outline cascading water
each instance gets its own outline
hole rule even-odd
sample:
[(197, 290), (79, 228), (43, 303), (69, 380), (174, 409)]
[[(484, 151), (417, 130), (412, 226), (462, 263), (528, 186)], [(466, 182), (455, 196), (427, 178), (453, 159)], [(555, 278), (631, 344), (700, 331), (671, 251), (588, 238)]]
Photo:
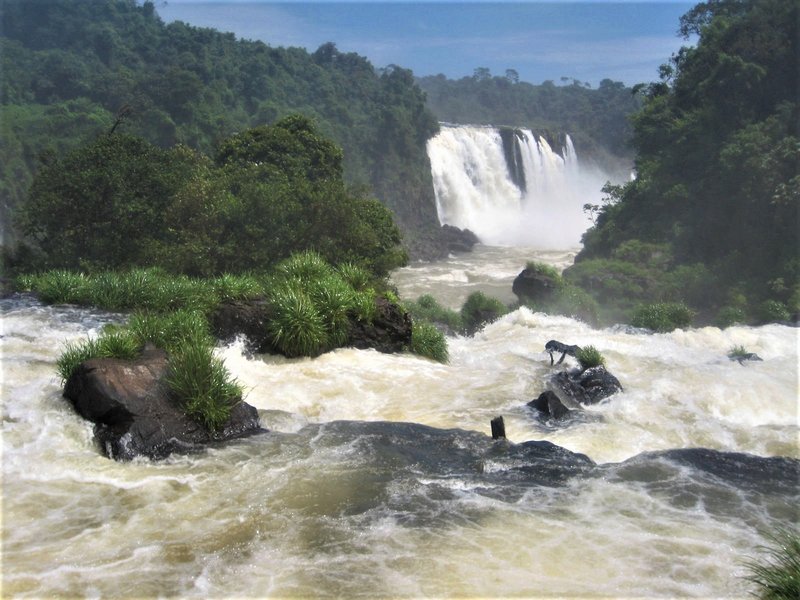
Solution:
[[(574, 320), (518, 309), (470, 338), (448, 338), (451, 360), (446, 366), (412, 356), (342, 348), (311, 360), (247, 355), (241, 344), (217, 348), (270, 432), (194, 455), (119, 463), (104, 458), (94, 444), (91, 425), (79, 417), (62, 397), (54, 366), (63, 342), (76, 340), (126, 316), (68, 307), (46, 307), (27, 299), (0, 300), (2, 311), (3, 597), (346, 597), (350, 598), (471, 597), (746, 597), (744, 560), (755, 556), (767, 533), (800, 518), (796, 463), (738, 456), (701, 465), (690, 456), (662, 454), (669, 449), (702, 447), (768, 457), (797, 456), (797, 330), (785, 326), (706, 328), (650, 336), (613, 328), (596, 330)], [(525, 403), (541, 392), (551, 369), (543, 344), (550, 338), (599, 348), (626, 390), (587, 411), (588, 419), (561, 427), (538, 420)], [(473, 285), (507, 289), (524, 257), (564, 266), (569, 254), (480, 247), (472, 253), (429, 265), (412, 265), (393, 276), (404, 298), (430, 293), (456, 308)], [(599, 465), (594, 469), (527, 469), (522, 444), (493, 443), (488, 435), (490, 418), (503, 414), (510, 442), (545, 440), (586, 455)], [(728, 360), (725, 352), (740, 344), (764, 359), (744, 366)], [(500, 250), (517, 253), (503, 262)]]
[(566, 136), (561, 153), (556, 153), (545, 139), (529, 130), (498, 129), (493, 127), (442, 125), (440, 133), (429, 141), (427, 148), (431, 164), (438, 214), (441, 223), (472, 230), (487, 245), (529, 246), (544, 249), (577, 247), (583, 233), (591, 223), (583, 212), (584, 203), (599, 203), (602, 187), (608, 177), (597, 170), (579, 163), (570, 136)]

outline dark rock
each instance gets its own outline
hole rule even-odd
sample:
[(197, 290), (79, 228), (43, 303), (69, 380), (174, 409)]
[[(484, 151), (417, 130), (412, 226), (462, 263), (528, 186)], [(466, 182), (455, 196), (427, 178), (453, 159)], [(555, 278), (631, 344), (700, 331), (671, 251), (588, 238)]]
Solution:
[(566, 407), (559, 398), (553, 391), (547, 390), (526, 405), (535, 409), (544, 415), (557, 420), (570, 415), (573, 411)]
[(763, 359), (754, 353), (746, 353), (742, 354), (735, 354), (729, 355), (729, 359), (737, 361), (743, 365), (745, 361), (763, 361)]
[(129, 460), (139, 456), (161, 459), (173, 453), (187, 453), (199, 451), (209, 445), (262, 432), (256, 409), (242, 401), (234, 406), (229, 419), (220, 430), (212, 432), (186, 415), (169, 394), (165, 381), (167, 358), (163, 351), (150, 347), (137, 360), (91, 359), (78, 366), (66, 383), (64, 393), (81, 416), (95, 423), (95, 436), (106, 456), (118, 460)]
[(550, 383), (561, 400), (567, 399), (582, 405), (588, 405), (595, 404), (623, 389), (618, 379), (601, 365), (584, 370), (563, 371), (556, 374), (551, 378)]
[(523, 303), (530, 300), (536, 301), (546, 300), (552, 297), (557, 288), (558, 283), (556, 279), (545, 273), (540, 273), (533, 269), (526, 268), (516, 277), (512, 285), (512, 291), (519, 299)]
[(442, 225), (441, 232), (449, 251), (454, 252), (470, 252), (475, 244), (479, 243), (479, 239), (475, 233), (468, 229), (461, 229), (448, 225)]
[(267, 353), (274, 351), (270, 342), (267, 330), (267, 324), (270, 318), (268, 306), (265, 300), (251, 300), (225, 303), (219, 305), (209, 318), (212, 333), (220, 340), (225, 343), (229, 343), (239, 336), (245, 336), (248, 350), (252, 352)]
[(352, 318), (351, 319), (347, 345), (360, 349), (374, 349), (384, 353), (395, 353), (402, 352), (411, 341), (412, 323), (408, 314), (398, 306), (382, 297), (376, 297), (377, 313), (371, 323)]

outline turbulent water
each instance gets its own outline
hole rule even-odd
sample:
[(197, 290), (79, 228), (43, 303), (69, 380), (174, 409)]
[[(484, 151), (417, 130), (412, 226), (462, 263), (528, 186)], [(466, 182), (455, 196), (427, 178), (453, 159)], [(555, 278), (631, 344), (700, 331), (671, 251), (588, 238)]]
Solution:
[(569, 135), (565, 136), (563, 148), (553, 149), (545, 139), (529, 130), (500, 130), (492, 127), (443, 125), (438, 135), (429, 140), (427, 149), (431, 164), (438, 215), (441, 223), (471, 229), (486, 244), (532, 246), (557, 249), (577, 245), (581, 235), (590, 224), (582, 209), (585, 204), (599, 204), (602, 196), (601, 188), (609, 176), (579, 161)]
[[(797, 457), (797, 331), (785, 326), (706, 328), (651, 336), (618, 329), (594, 330), (570, 319), (517, 310), (471, 338), (450, 338), (450, 364), (442, 365), (411, 356), (343, 349), (313, 359), (247, 358), (238, 344), (219, 350), (271, 432), (199, 454), (154, 462), (117, 463), (100, 456), (91, 429), (64, 401), (53, 365), (62, 345), (125, 317), (16, 299), (2, 301), (3, 595), (7, 597), (83, 596), (286, 597), (742, 597), (748, 593), (743, 563), (776, 525), (798, 521), (797, 463), (738, 459), (697, 465), (693, 458), (640, 452), (699, 447), (771, 457)], [(566, 428), (539, 421), (524, 404), (542, 391), (551, 368), (542, 345), (551, 338), (598, 347), (626, 389)], [(404, 297), (432, 293), (454, 307), (473, 288), (508, 289), (522, 257), (565, 264), (569, 254), (479, 247), (473, 255), (404, 269), (394, 276)], [(587, 456), (596, 464), (531, 463), (524, 441), (542, 439)], [(511, 444), (494, 443), (488, 435), (490, 418), (503, 414)], [(741, 365), (725, 356), (737, 344), (765, 359)]]

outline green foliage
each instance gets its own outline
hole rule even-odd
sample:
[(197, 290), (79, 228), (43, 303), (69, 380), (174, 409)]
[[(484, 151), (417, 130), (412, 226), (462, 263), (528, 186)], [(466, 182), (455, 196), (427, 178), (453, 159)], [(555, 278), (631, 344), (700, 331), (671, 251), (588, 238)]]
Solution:
[(749, 561), (745, 565), (751, 573), (745, 578), (755, 585), (757, 597), (763, 600), (793, 600), (800, 597), (800, 537), (796, 529), (782, 528), (767, 536), (771, 545), (758, 548), (766, 555), (758, 560)]
[(364, 268), (356, 264), (347, 262), (339, 265), (337, 269), (341, 277), (356, 291), (362, 291), (367, 289), (372, 279), (371, 274)]
[(684, 328), (691, 325), (693, 317), (693, 311), (685, 305), (681, 303), (657, 303), (639, 306), (635, 311), (631, 319), (631, 324), (636, 327), (640, 327), (649, 329), (655, 332), (664, 333), (672, 331), (677, 328)]
[(477, 291), (470, 294), (462, 306), (460, 313), (463, 328), (467, 335), (472, 335), (479, 330), (485, 325), (494, 321), (508, 312), (508, 308), (498, 299), (487, 296), (482, 292)]
[(726, 328), (738, 324), (744, 324), (747, 320), (745, 312), (742, 308), (733, 306), (723, 306), (718, 312), (715, 321), (716, 325), (721, 328)]
[(600, 308), (598, 303), (588, 292), (574, 285), (565, 284), (557, 290), (554, 296), (545, 309), (548, 312), (565, 315), (585, 322), (590, 325), (597, 325), (600, 321)]
[(463, 323), (460, 313), (442, 306), (438, 302), (432, 295), (427, 294), (420, 297), (415, 301), (405, 303), (404, 306), (415, 322), (422, 321), (441, 325), (453, 332), (459, 332), (463, 330)]
[(758, 306), (758, 318), (761, 323), (766, 323), (785, 322), (790, 319), (790, 315), (785, 305), (777, 300), (766, 300)]
[[(629, 244), (668, 245), (672, 261), (656, 270), (648, 263), (647, 270), (663, 272), (656, 294), (644, 289), (640, 301), (681, 300), (706, 312), (731, 303), (726, 298), (731, 290), (743, 291), (755, 306), (766, 300), (786, 303), (788, 291), (798, 284), (797, 259), (798, 235), (797, 216), (800, 205), (800, 177), (796, 174), (800, 155), (798, 73), (787, 66), (796, 63), (798, 3), (773, 0), (755, 2), (721, 1), (700, 3), (682, 19), (682, 32), (700, 34), (696, 46), (683, 48), (661, 69), (662, 81), (644, 87), (645, 107), (633, 118), (637, 178), (616, 189), (612, 200), (598, 211), (595, 227), (584, 235), (584, 247), (576, 260), (617, 258), (645, 266), (641, 256), (631, 256)], [(783, 281), (782, 292), (769, 283)], [(594, 294), (586, 280), (580, 285)]]
[(434, 325), (424, 322), (414, 322), (412, 329), (412, 338), (410, 350), (414, 354), (443, 363), (447, 363), (449, 359), (447, 344), (445, 337)]
[(115, 358), (129, 360), (135, 358), (141, 350), (141, 346), (136, 338), (124, 330), (106, 330), (97, 338), (90, 338), (76, 343), (67, 343), (56, 363), (56, 368), (62, 384), (68, 380), (78, 365), (85, 361), (96, 358)]
[(328, 348), (330, 341), (323, 316), (308, 294), (297, 284), (287, 283), (270, 291), (268, 298), (272, 310), (271, 319), (268, 326), (273, 345), (288, 357), (317, 356)]
[(265, 288), (259, 278), (250, 274), (233, 275), (235, 274), (226, 273), (212, 279), (209, 283), (214, 293), (219, 302), (229, 302), (254, 299), (263, 296), (265, 292)]
[[(317, 184), (324, 199), (325, 179), (369, 184), (407, 230), (437, 227), (425, 142), (438, 126), (410, 72), (395, 67), (378, 72), (363, 56), (339, 52), (333, 44), (326, 44), (313, 54), (299, 48), (274, 48), (263, 43), (237, 39), (231, 34), (159, 19), (152, 4), (118, 0), (86, 2), (34, 2), (11, 0), (4, 2), (0, 57), (4, 83), (0, 95), (0, 165), (0, 220), (8, 226), (8, 209), (22, 202), (44, 151), (59, 163), (72, 150), (100, 137), (138, 136), (162, 150), (180, 144), (205, 155), (218, 154), (228, 171), (271, 171), (272, 179), (301, 177)], [(104, 244), (110, 255), (101, 254), (98, 242), (89, 242), (87, 260), (118, 261), (138, 257), (138, 265), (160, 263), (171, 271), (201, 276), (238, 270), (229, 253), (224, 260), (208, 252), (235, 249), (232, 243), (221, 249), (218, 243), (225, 232), (211, 226), (229, 211), (230, 190), (219, 177), (201, 177), (160, 198), (168, 215), (184, 224), (180, 229), (166, 229), (148, 212), (136, 216), (143, 224), (138, 238), (125, 238), (124, 229), (155, 186), (179, 184), (161, 179), (158, 161), (117, 161), (125, 148), (110, 157), (120, 178), (114, 181), (122, 206), (131, 201), (132, 215), (123, 212), (117, 239), (126, 239), (127, 245)], [(48, 233), (45, 263), (36, 267), (77, 266), (66, 262), (84, 242), (77, 232), (82, 226), (72, 223), (62, 237), (68, 243), (60, 255), (58, 242)], [(89, 192), (89, 208), (99, 213), (101, 204), (93, 200), (112, 188), (92, 187), (82, 172), (91, 169), (88, 162), (67, 179)], [(240, 189), (245, 205), (268, 188), (261, 179)], [(385, 269), (383, 251), (377, 247), (368, 267)], [(279, 215), (287, 190), (269, 190)], [(97, 224), (103, 236), (114, 236), (104, 218)], [(245, 255), (259, 239), (256, 231), (247, 240)], [(278, 256), (266, 255), (274, 263), (299, 248), (293, 247)], [(319, 249), (333, 263), (343, 260)], [(316, 220), (305, 220), (308, 230), (315, 230)], [(134, 186), (141, 183), (145, 189), (138, 197)], [(249, 223), (245, 214), (239, 222), (245, 230)], [(317, 121), (312, 131), (308, 126), (308, 117)], [(64, 200), (65, 208), (76, 205), (72, 199)], [(263, 128), (266, 123), (281, 124), (278, 128)], [(140, 177), (121, 177), (135, 170)], [(269, 164), (262, 170), (253, 159)], [(290, 243), (292, 238), (279, 238), (278, 243)], [(6, 231), (6, 243), (15, 231)], [(271, 246), (272, 237), (260, 239)]]
[(743, 345), (738, 345), (731, 348), (727, 354), (727, 357), (732, 360), (737, 360), (744, 359), (750, 356), (751, 354)]
[(204, 315), (197, 311), (183, 309), (170, 313), (158, 314), (138, 312), (133, 314), (129, 320), (127, 330), (137, 341), (140, 346), (149, 343), (163, 349), (171, 354), (187, 343), (194, 343), (212, 347), (214, 342), (209, 331), (209, 325)]
[(579, 349), (576, 353), (576, 357), (582, 368), (584, 370), (595, 367), (605, 365), (605, 360), (601, 353), (595, 347), (590, 345)]
[(319, 253), (311, 251), (304, 251), (293, 255), (279, 264), (275, 270), (278, 275), (287, 278), (294, 278), (300, 280), (312, 280), (319, 279), (333, 275), (334, 269)]
[(26, 288), (38, 294), (41, 300), (48, 304), (83, 304), (87, 303), (89, 293), (87, 279), (84, 274), (63, 270), (57, 270), (27, 277), (24, 283)]
[(173, 349), (169, 356), (168, 369), (166, 380), (172, 395), (180, 402), (187, 414), (212, 431), (218, 429), (229, 419), (231, 408), (242, 400), (243, 388), (230, 374), (222, 361), (213, 355), (213, 346), (190, 337), (179, 342)]
[(562, 282), (562, 276), (558, 269), (551, 265), (535, 261), (529, 261), (525, 268), (538, 275), (542, 275), (551, 278), (559, 286)]

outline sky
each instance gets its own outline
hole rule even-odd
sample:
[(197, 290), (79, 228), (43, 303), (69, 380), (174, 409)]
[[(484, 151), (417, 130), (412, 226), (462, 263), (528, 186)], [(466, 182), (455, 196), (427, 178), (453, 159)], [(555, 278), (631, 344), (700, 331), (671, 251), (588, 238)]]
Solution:
[(694, 4), (676, 1), (562, 1), (472, 2), (440, 0), (436, 2), (405, 2), (370, 0), (350, 2), (274, 2), (255, 0), (155, 0), (158, 13), (166, 23), (176, 20), (236, 34), (240, 38), (263, 41), (272, 47), (297, 46), (313, 51), (325, 42), (334, 42), (341, 52), (355, 52), (368, 58), (377, 69), (394, 64), (411, 70), (418, 76), (443, 74), (452, 80), (472, 75), (477, 67), (489, 68), (492, 75), (504, 75), (507, 69), (516, 70), (521, 81), (537, 84), (550, 79), (559, 85), (563, 76), (596, 86), (605, 78), (631, 85), (658, 80), (658, 66), (668, 61), (671, 55), (688, 42), (677, 35), (680, 17)]

